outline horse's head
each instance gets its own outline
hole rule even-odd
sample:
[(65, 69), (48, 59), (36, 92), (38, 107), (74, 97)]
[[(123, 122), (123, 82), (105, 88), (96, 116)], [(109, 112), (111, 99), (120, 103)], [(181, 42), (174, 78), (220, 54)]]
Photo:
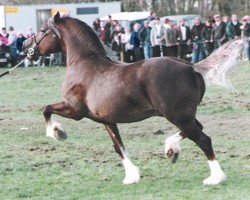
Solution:
[(23, 47), (24, 53), (31, 59), (37, 59), (40, 57), (39, 56), (51, 53), (53, 53), (61, 51), (61, 43), (60, 41), (61, 37), (60, 33), (56, 24), (60, 21), (60, 15), (58, 12), (56, 15), (49, 20), (47, 24), (42, 25), (42, 26), (39, 32), (35, 35), (29, 38), (24, 42)]

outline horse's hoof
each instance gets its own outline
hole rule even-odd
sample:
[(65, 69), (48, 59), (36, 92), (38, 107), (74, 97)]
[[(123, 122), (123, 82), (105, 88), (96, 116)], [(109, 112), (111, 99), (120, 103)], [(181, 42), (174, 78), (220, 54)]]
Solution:
[(179, 133), (181, 132), (179, 132), (169, 137), (165, 140), (165, 153), (169, 159), (170, 158), (172, 161), (172, 163), (175, 163), (177, 161), (179, 153), (181, 150), (179, 143), (180, 139)]
[(173, 149), (169, 149), (166, 154), (168, 158), (170, 158), (172, 162), (172, 163), (176, 163), (177, 159), (178, 161), (179, 152), (174, 152)]
[(67, 139), (67, 135), (65, 131), (59, 129), (55, 131), (54, 135), (57, 140), (62, 141)]
[(179, 153), (175, 153), (173, 156), (172, 161), (172, 163), (176, 163), (176, 162), (178, 159)]
[(216, 175), (218, 176), (209, 176), (207, 179), (203, 180), (203, 184), (206, 185), (216, 185), (222, 183), (226, 181), (226, 177), (224, 173), (222, 172), (223, 173)]
[(49, 137), (50, 137), (57, 140), (62, 141), (67, 139), (67, 135), (65, 131), (61, 128), (61, 124), (57, 123), (59, 122), (56, 122), (52, 123), (53, 124), (47, 126), (46, 131), (46, 136)]
[(133, 173), (133, 176), (126, 176), (124, 180), (123, 179), (123, 184), (126, 185), (137, 183), (138, 183), (140, 179), (139, 170), (140, 169), (136, 169), (136, 171), (131, 173)]
[(140, 179), (140, 171), (138, 167), (132, 164), (130, 160), (126, 159), (124, 161), (123, 159), (123, 164), (125, 168), (125, 177), (123, 181), (123, 184), (127, 185), (130, 184), (138, 183)]

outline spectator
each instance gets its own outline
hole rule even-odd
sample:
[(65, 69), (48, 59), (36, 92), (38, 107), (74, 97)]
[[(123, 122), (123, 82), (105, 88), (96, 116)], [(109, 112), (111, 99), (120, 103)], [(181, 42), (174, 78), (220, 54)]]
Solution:
[(120, 61), (121, 57), (121, 42), (119, 38), (119, 35), (117, 34), (115, 34), (111, 44), (111, 48), (115, 53), (116, 51), (116, 54)]
[(250, 60), (250, 54), (249, 50), (250, 44), (250, 25), (247, 21), (247, 18), (243, 18), (242, 21), (242, 25), (240, 27), (242, 39), (243, 39), (244, 43), (245, 50), (247, 58), (244, 60)]
[(106, 28), (105, 29), (105, 24), (104, 22), (100, 22), (100, 27), (97, 31), (97, 34), (100, 39), (105, 45), (109, 45), (109, 41), (110, 35), (108, 35), (108, 32)]
[(8, 43), (8, 38), (0, 34), (0, 46), (6, 46)]
[(223, 16), (222, 21), (226, 24), (230, 23), (229, 22), (229, 17), (227, 16)]
[(105, 25), (106, 34), (107, 36), (106, 41), (106, 45), (110, 46), (111, 42), (111, 28), (113, 20), (112, 19), (111, 15), (109, 15), (108, 18), (108, 20), (106, 24)]
[(135, 60), (138, 61), (142, 59), (140, 48), (140, 44), (139, 33), (140, 26), (139, 23), (135, 23), (133, 27), (133, 32), (131, 34), (131, 40), (130, 42), (133, 47), (132, 49), (133, 49), (135, 57)]
[(152, 48), (150, 40), (151, 28), (149, 25), (149, 21), (144, 21), (144, 26), (139, 33), (139, 38), (143, 46), (144, 51), (144, 55), (145, 59), (151, 58), (152, 56)]
[(202, 60), (204, 57), (203, 41), (201, 35), (202, 30), (204, 26), (203, 22), (202, 24), (200, 18), (196, 18), (194, 21), (194, 27), (193, 25), (191, 33), (192, 37), (193, 45), (192, 62), (191, 60), (192, 63), (196, 63)]
[(6, 45), (8, 44), (8, 40), (9, 34), (7, 33), (5, 28), (2, 28), (2, 30), (0, 36), (0, 43), (1, 51), (7, 51)]
[(110, 34), (111, 38), (110, 36), (111, 40), (111, 42), (113, 38), (116, 33), (117, 29), (116, 31), (117, 27), (118, 23), (119, 24), (117, 20), (113, 20), (112, 23), (112, 24), (110, 28)]
[(163, 25), (165, 29), (171, 28), (170, 24), (170, 20), (168, 18), (164, 20), (164, 25)]
[(164, 41), (163, 42), (164, 38), (164, 27), (162, 26), (159, 18), (157, 18), (156, 17), (155, 24), (151, 30), (150, 40), (151, 42), (153, 53), (153, 57), (160, 57), (161, 55), (161, 47)]
[(155, 11), (151, 11), (150, 14), (149, 18), (148, 16), (148, 21), (152, 21), (156, 20), (157, 16), (156, 12)]
[(168, 56), (177, 57), (178, 52), (177, 45), (177, 30), (173, 21), (171, 19), (170, 22), (170, 28), (165, 29), (164, 32), (164, 38), (166, 47), (164, 48), (163, 49), (163, 54), (164, 56)]
[(21, 59), (23, 55), (22, 50), (23, 43), (26, 39), (26, 36), (25, 38), (22, 32), (18, 32), (17, 35), (16, 44), (17, 54), (17, 58), (19, 61), (20, 57)]
[(114, 35), (118, 35), (120, 40), (121, 33), (122, 34), (124, 34), (124, 30), (122, 26), (120, 24), (119, 25), (117, 21), (114, 21), (117, 23), (114, 28), (114, 29), (111, 34), (111, 38), (113, 41)]
[[(244, 17), (247, 21), (249, 27), (250, 25), (250, 16), (248, 15), (245, 17)], [(250, 46), (249, 44), (248, 55), (250, 55)]]
[(241, 24), (238, 20), (237, 15), (233, 14), (235, 15), (232, 15), (231, 20), (232, 21), (228, 22), (226, 29), (227, 38), (230, 40), (238, 38), (241, 34), (241, 30), (240, 28)]
[(9, 28), (9, 34), (7, 46), (9, 46), (10, 50), (9, 48), (10, 52), (11, 58), (11, 64), (13, 67), (16, 63), (17, 57), (17, 52), (16, 54), (17, 50), (16, 45), (17, 36), (15, 32), (13, 27), (11, 25)]
[(1, 30), (1, 35), (7, 38), (9, 37), (9, 34), (7, 32), (5, 27), (4, 26)]
[(201, 36), (203, 41), (204, 41), (204, 52), (206, 57), (207, 57), (212, 53), (213, 49), (213, 40), (212, 29), (213, 31), (212, 23), (211, 19), (207, 19), (205, 23), (205, 27), (202, 30)]
[(131, 37), (131, 33), (130, 28), (126, 28), (124, 34), (121, 35), (121, 41), (123, 50), (124, 58), (124, 62), (126, 62), (130, 63), (135, 61), (134, 56), (133, 50), (132, 49), (132, 45), (130, 43)]
[(95, 32), (97, 33), (97, 32), (100, 28), (100, 19), (98, 18), (96, 18), (93, 23), (93, 27), (92, 27)]
[(212, 35), (213, 33), (214, 49), (220, 48), (219, 47), (222, 45), (226, 42), (227, 42), (226, 35), (226, 25), (225, 23), (221, 21), (221, 19), (220, 15), (215, 15), (214, 17), (215, 21), (215, 24), (213, 28)]
[(190, 42), (191, 38), (191, 32), (189, 27), (185, 25), (186, 21), (184, 18), (179, 21), (179, 26), (177, 28), (177, 34), (178, 52), (178, 57), (182, 59), (187, 59), (186, 55), (188, 54), (188, 43)]
[(57, 66), (58, 67), (63, 65), (63, 63), (62, 52), (56, 52), (58, 53), (54, 53), (54, 58), (52, 64), (53, 66)]
[(148, 17), (149, 25), (151, 28), (154, 26), (156, 18), (157, 18), (157, 16), (156, 12), (152, 11), (150, 12), (150, 16)]
[(29, 38), (35, 35), (35, 34), (32, 27), (29, 27), (27, 31), (27, 35), (26, 38)]

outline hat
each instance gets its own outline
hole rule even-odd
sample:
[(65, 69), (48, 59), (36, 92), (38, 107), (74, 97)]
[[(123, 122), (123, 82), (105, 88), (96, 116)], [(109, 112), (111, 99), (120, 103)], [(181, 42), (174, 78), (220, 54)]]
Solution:
[(214, 14), (214, 18), (220, 18), (220, 15), (216, 14), (215, 16)]

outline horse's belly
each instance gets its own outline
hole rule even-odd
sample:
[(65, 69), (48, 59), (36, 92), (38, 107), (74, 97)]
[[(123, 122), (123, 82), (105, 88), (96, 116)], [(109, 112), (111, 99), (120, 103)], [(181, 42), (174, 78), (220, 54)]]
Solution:
[(112, 112), (94, 113), (90, 112), (88, 115), (88, 117), (96, 121), (102, 122), (115, 123), (128, 123), (140, 121), (148, 118), (154, 116), (161, 116), (161, 115), (158, 111), (152, 110), (148, 110), (138, 111), (136, 112), (132, 110), (129, 112), (121, 110), (117, 110), (116, 112)]
[(102, 101), (94, 103), (88, 105), (89, 111), (89, 115), (99, 121), (106, 121), (112, 123), (126, 123), (138, 121), (148, 118), (152, 116), (159, 115), (158, 111), (155, 110), (150, 107), (147, 103), (148, 102), (136, 101), (132, 101), (127, 99), (119, 100), (114, 100), (110, 99), (109, 101)]

